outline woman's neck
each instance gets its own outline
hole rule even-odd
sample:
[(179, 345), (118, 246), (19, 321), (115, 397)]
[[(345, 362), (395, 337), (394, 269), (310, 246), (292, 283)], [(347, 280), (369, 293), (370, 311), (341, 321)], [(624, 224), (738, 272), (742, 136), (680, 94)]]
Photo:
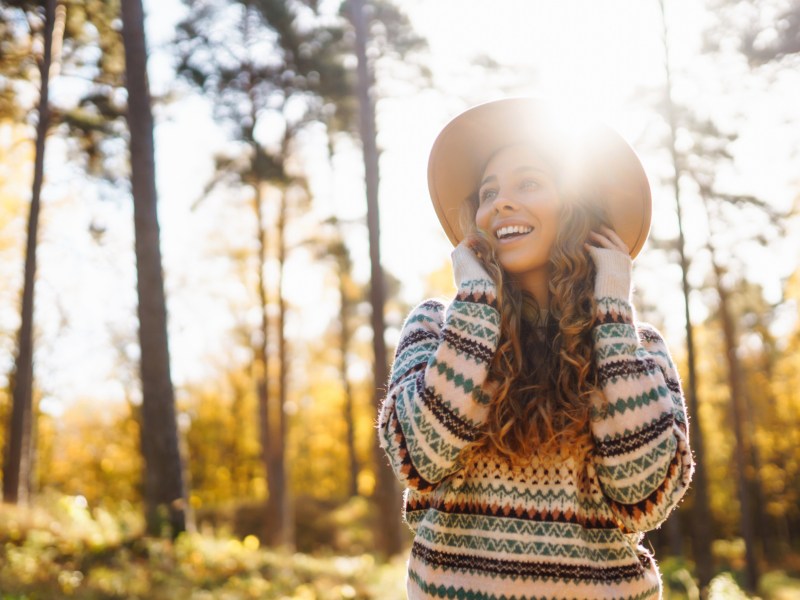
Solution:
[(549, 286), (552, 277), (550, 263), (530, 270), (520, 274), (514, 274), (511, 278), (516, 287), (535, 299), (540, 306), (544, 308), (549, 308), (548, 304), (550, 299)]
[(545, 307), (535, 306), (533, 300), (527, 295), (523, 293), (522, 312), (522, 318), (530, 322), (535, 322), (542, 326), (545, 324), (549, 315), (549, 309)]

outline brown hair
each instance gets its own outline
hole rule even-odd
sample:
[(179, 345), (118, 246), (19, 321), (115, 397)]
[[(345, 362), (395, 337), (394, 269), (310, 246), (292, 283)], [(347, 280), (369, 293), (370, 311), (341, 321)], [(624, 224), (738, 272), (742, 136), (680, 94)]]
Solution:
[(471, 247), (495, 282), (501, 321), (499, 346), (490, 365), (488, 379), (492, 383), (488, 418), (483, 435), (462, 450), (461, 460), (480, 448), (489, 446), (512, 460), (521, 460), (541, 450), (567, 449), (583, 455), (593, 446), (589, 427), (592, 394), (600, 393), (594, 364), (592, 332), (596, 317), (596, 302), (594, 297), (595, 265), (583, 246), (591, 230), (601, 223), (609, 224), (601, 204), (593, 199), (589, 190), (579, 191), (566, 180), (555, 161), (548, 161), (554, 168), (553, 174), (561, 200), (559, 230), (550, 253), (549, 312), (545, 323), (538, 322), (539, 307), (535, 298), (514, 284), (500, 265), (489, 233), (478, 229), (475, 223), (478, 200), (477, 189), (462, 205), (460, 223)]

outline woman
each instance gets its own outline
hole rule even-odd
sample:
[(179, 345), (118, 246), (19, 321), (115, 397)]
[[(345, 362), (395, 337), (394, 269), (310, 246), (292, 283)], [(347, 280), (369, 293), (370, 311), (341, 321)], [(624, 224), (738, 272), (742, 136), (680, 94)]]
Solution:
[(455, 249), (451, 254), (458, 293), (449, 304), (431, 298), (414, 307), (404, 324), (378, 422), (380, 443), (405, 489), (403, 519), (415, 534), (406, 581), (409, 598), (594, 598), (660, 598), (662, 586), (656, 562), (641, 544), (643, 532), (659, 527), (687, 491), (694, 468), (680, 378), (663, 338), (654, 326), (637, 320), (630, 300), (632, 261), (648, 236), (651, 211), (650, 187), (636, 154), (616, 132), (598, 122), (563, 121), (562, 112), (540, 98), (513, 98), (480, 105), (457, 116), (438, 136), (429, 161), (429, 185), (436, 212)]

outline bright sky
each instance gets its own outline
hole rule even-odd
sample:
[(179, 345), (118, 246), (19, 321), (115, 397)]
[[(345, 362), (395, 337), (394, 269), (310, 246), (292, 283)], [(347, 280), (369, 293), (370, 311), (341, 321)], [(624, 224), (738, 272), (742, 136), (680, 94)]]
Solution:
[[(619, 130), (639, 152), (654, 189), (654, 233), (664, 237), (676, 233), (672, 191), (657, 180), (670, 172), (664, 147), (658, 140), (665, 130), (633, 92), (640, 87), (656, 88), (663, 83), (663, 60), (658, 2), (626, 0), (563, 0), (559, 2), (526, 0), (407, 0), (400, 3), (430, 45), (429, 63), (438, 88), (413, 91), (403, 85), (378, 103), (379, 143), (382, 149), (380, 200), (383, 260), (387, 268), (403, 280), (402, 299), (414, 305), (422, 300), (425, 275), (449, 261), (450, 244), (440, 229), (428, 197), (426, 175), (428, 151), (441, 126), (469, 105), (503, 96), (496, 74), (476, 75), (473, 66), (477, 55), (487, 55), (510, 68), (519, 83), (513, 93), (544, 93), (574, 107), (592, 112)], [(211, 154), (225, 142), (212, 123), (207, 102), (193, 96), (162, 108), (157, 113), (157, 167), (163, 249), (170, 306), (171, 347), (176, 383), (203, 376), (204, 361), (217, 350), (228, 328), (238, 321), (254, 322), (253, 315), (236, 313), (246, 297), (245, 282), (233, 283), (218, 255), (223, 228), (236, 228), (247, 241), (252, 223), (217, 199), (190, 211), (212, 169)], [(44, 376), (49, 392), (63, 396), (97, 393), (99, 381), (103, 396), (119, 397), (124, 383), (107, 377), (121, 356), (134, 357), (130, 336), (133, 305), (132, 225), (119, 214), (131, 214), (127, 207), (86, 197), (78, 211), (74, 199), (52, 199), (51, 219), (58, 218), (59, 228), (84, 228), (91, 220), (104, 223), (110, 228), (100, 249), (88, 239), (55, 245), (39, 254), (43, 278), (48, 282), (37, 299), (46, 329), (60, 336), (43, 355), (42, 365), (59, 365)], [(705, 17), (697, 1), (668, 1), (677, 99), (687, 99), (724, 122), (743, 112), (749, 118), (735, 147), (737, 161), (729, 176), (732, 183), (781, 207), (788, 207), (799, 183), (795, 177), (800, 131), (780, 122), (794, 111), (787, 98), (800, 97), (800, 74), (783, 73), (768, 94), (740, 75), (726, 81), (715, 75), (719, 65), (695, 58)], [(345, 218), (359, 218), (365, 211), (361, 158), (358, 147), (342, 143), (334, 160), (335, 173), (318, 161), (309, 166), (315, 195), (313, 213), (321, 217), (333, 211)], [(295, 309), (288, 324), (290, 335), (315, 336), (336, 311), (337, 294), (306, 254), (297, 251), (288, 266), (286, 294)], [(645, 248), (636, 262), (635, 283), (660, 310), (674, 346), (681, 343), (683, 312), (678, 267), (659, 263)], [(184, 9), (177, 0), (146, 1), (153, 90), (157, 93), (169, 85), (169, 62), (162, 49)], [(746, 255), (753, 278), (767, 286), (768, 293), (777, 300), (778, 279), (797, 267), (800, 234), (779, 247)], [(691, 273), (697, 284), (707, 267), (698, 249), (706, 236), (706, 222), (694, 211), (687, 223), (690, 254), (699, 258)], [(348, 240), (356, 258), (357, 276), (366, 280), (369, 268), (365, 230), (356, 227)], [(80, 303), (84, 311), (71, 311), (70, 326), (60, 331), (57, 305)], [(117, 333), (118, 356), (103, 351), (109, 344), (109, 323)], [(698, 321), (706, 315), (699, 295), (693, 308)], [(61, 174), (62, 185), (76, 175)]]

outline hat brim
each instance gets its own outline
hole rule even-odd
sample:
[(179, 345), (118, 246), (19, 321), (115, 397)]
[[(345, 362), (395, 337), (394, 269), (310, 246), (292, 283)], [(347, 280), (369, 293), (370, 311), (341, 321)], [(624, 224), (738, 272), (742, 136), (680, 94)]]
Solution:
[(649, 235), (652, 212), (651, 188), (643, 167), (636, 153), (620, 134), (603, 122), (570, 116), (545, 98), (525, 97), (499, 100), (474, 106), (455, 117), (445, 126), (433, 144), (428, 163), (428, 187), (436, 213), (446, 234), (455, 247), (464, 236), (457, 221), (461, 203), (477, 190), (482, 172), (493, 153), (504, 146), (515, 143), (533, 143), (569, 167), (569, 177), (576, 177), (578, 189), (591, 200), (602, 203), (614, 229), (628, 247), (632, 258), (638, 254)]

